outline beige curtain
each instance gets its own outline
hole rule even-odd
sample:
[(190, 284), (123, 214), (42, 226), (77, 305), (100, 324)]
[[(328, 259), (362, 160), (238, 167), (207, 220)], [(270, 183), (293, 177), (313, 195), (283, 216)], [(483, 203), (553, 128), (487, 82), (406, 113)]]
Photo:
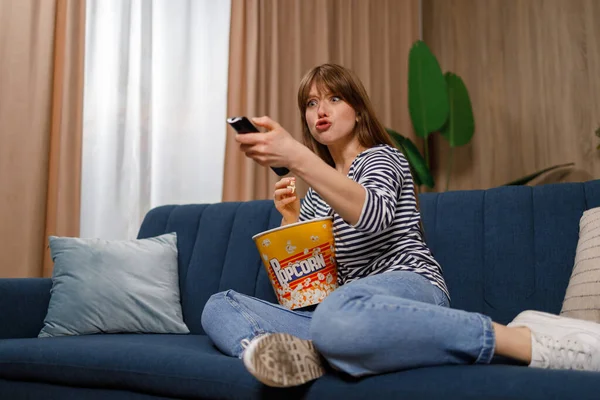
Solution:
[[(228, 90), (228, 115), (269, 116), (281, 123), (297, 140), (301, 140), (300, 119), (296, 98), (300, 78), (312, 67), (325, 62), (334, 62), (353, 69), (361, 78), (382, 121), (386, 125), (414, 139), (407, 107), (407, 56), (412, 43), (419, 38), (419, 0), (232, 0), (231, 16), (230, 59)], [(232, 201), (271, 198), (273, 185), (279, 178), (269, 169), (256, 164), (241, 153), (230, 128), (226, 144), (223, 201)], [(298, 182), (298, 191), (302, 196), (307, 188), (303, 182)]]
[(81, 0), (1, 0), (0, 6), (0, 277), (24, 277), (47, 276), (51, 273), (52, 264), (48, 256), (47, 239), (48, 234), (76, 236), (79, 230), (79, 206), (81, 123), (85, 2)]

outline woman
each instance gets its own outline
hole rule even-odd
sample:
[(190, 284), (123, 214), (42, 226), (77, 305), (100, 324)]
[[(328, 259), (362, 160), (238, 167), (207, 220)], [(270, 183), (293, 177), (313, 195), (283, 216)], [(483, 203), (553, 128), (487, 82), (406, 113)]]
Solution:
[(377, 119), (362, 84), (352, 72), (338, 65), (325, 64), (312, 69), (301, 81), (298, 96), (305, 146), (298, 142), (278, 124), (267, 117), (253, 119), (255, 124), (266, 129), (266, 133), (237, 135), (236, 139), (247, 156), (266, 166), (284, 166), (311, 186), (302, 205), (290, 185), (294, 178), (284, 178), (275, 184), (274, 201), (282, 217), (282, 225), (329, 215), (333, 216), (340, 286), (313, 310), (295, 311), (231, 291), (215, 294), (206, 304), (202, 319), (203, 327), (218, 348), (228, 355), (242, 357), (248, 370), (264, 384), (280, 387), (298, 385), (317, 378), (324, 373), (324, 363), (355, 377), (432, 365), (488, 363), (495, 354), (518, 360), (531, 367), (600, 370), (600, 325), (533, 311), (522, 312), (507, 326), (494, 323), (488, 316), (449, 308), (449, 295), (441, 269), (423, 239), (412, 177), (405, 157), (393, 147), (384, 128)]

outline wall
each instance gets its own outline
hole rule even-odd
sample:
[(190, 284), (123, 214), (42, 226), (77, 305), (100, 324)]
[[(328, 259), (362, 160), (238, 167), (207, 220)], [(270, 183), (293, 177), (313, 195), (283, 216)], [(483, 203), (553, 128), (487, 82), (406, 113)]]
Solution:
[[(600, 22), (600, 0), (423, 0), (423, 38), (437, 57), (444, 72), (450, 70), (462, 77), (470, 93), (475, 115), (476, 130), (472, 143), (455, 151), (451, 189), (468, 189), (493, 187), (555, 164), (573, 162), (596, 178), (600, 178), (600, 154), (595, 149), (600, 140), (593, 133), (600, 124)], [(432, 144), (439, 191), (445, 178), (447, 142), (436, 136)]]

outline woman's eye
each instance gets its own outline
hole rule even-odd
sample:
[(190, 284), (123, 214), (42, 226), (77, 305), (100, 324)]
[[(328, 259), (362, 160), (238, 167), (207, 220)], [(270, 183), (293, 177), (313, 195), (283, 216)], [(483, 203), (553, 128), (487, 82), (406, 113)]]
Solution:
[(312, 107), (312, 106), (316, 105), (316, 101), (314, 100), (310, 100), (307, 104), (308, 107)]
[(331, 98), (332, 102), (336, 102), (341, 100), (342, 99), (338, 96), (334, 96)]

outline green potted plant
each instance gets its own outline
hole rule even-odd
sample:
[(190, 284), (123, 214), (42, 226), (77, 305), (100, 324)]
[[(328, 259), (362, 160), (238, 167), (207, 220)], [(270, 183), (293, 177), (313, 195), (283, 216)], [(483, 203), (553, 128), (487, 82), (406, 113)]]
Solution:
[(408, 101), (410, 118), (416, 135), (424, 140), (423, 157), (417, 147), (412, 141), (391, 129), (387, 129), (390, 136), (400, 150), (405, 154), (411, 167), (416, 185), (424, 185), (430, 188), (435, 188), (435, 183), (431, 172), (428, 141), (431, 134), (438, 132), (447, 140), (450, 146), (446, 171), (446, 184), (445, 191), (449, 188), (452, 166), (454, 148), (469, 143), (474, 133), (475, 128), (472, 108), (468, 92), (461, 78), (452, 72), (443, 73), (436, 58), (423, 41), (417, 41), (412, 46), (409, 54), (408, 89)]

